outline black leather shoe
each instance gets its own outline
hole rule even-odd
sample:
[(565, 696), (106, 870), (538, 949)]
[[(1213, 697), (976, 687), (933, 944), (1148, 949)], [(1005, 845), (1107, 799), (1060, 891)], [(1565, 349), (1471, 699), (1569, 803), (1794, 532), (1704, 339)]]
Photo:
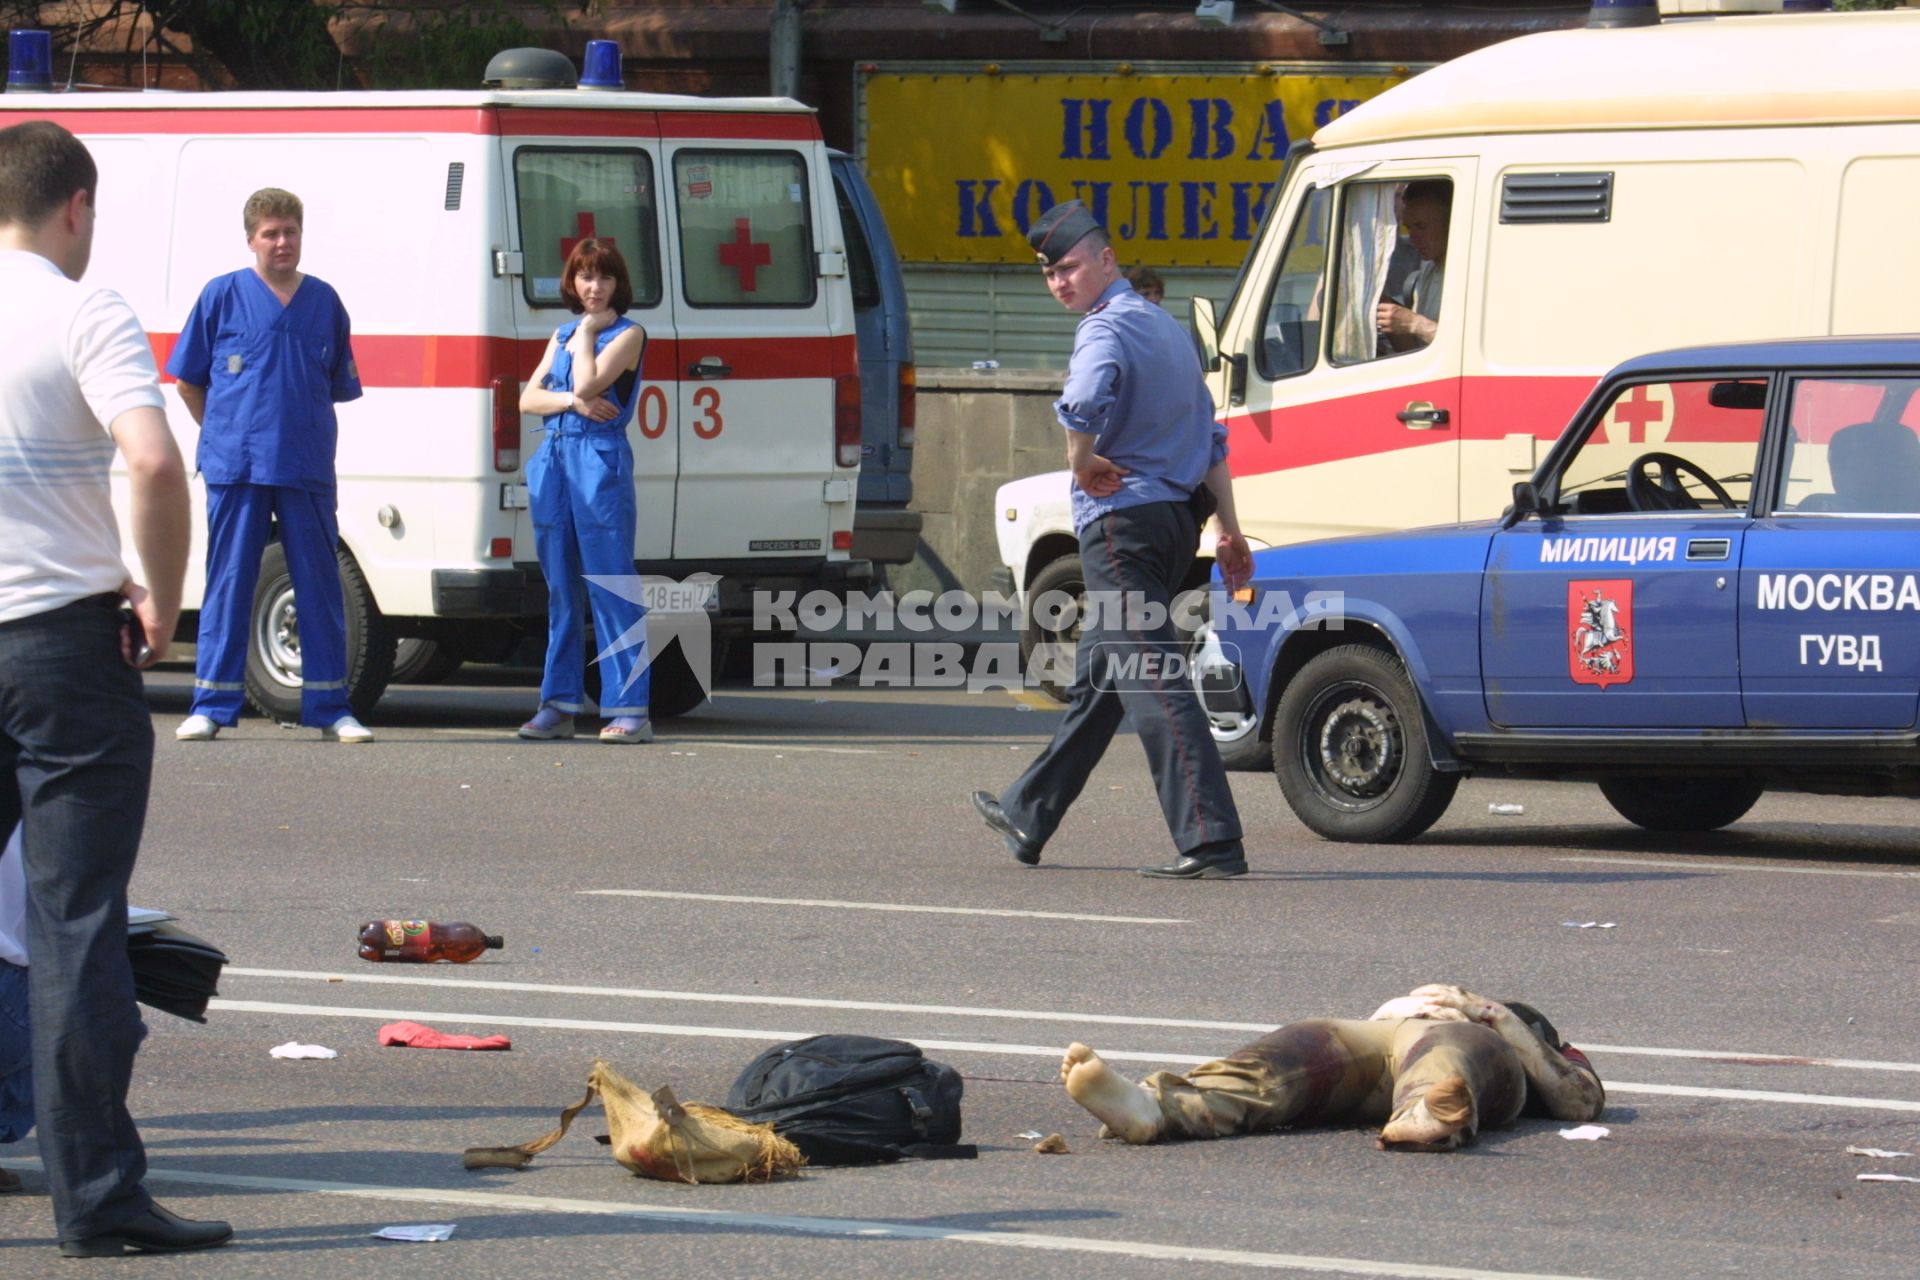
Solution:
[(988, 827), (1002, 836), (1011, 855), (1022, 864), (1030, 866), (1037, 865), (1040, 860), (1040, 849), (1033, 846), (1026, 836), (1007, 817), (993, 793), (981, 790), (972, 793), (971, 799), (974, 807)]
[(0, 1168), (0, 1194), (13, 1193), (22, 1191), (22, 1183), (18, 1175), (10, 1170)]
[(1249, 868), (1242, 851), (1237, 845), (1227, 850), (1193, 855), (1184, 855), (1172, 863), (1163, 866), (1138, 868), (1138, 874), (1151, 878), (1192, 879), (1208, 879), (1231, 878), (1246, 874)]
[(234, 1231), (226, 1221), (198, 1221), (183, 1219), (156, 1203), (135, 1219), (111, 1232), (61, 1243), (59, 1247), (62, 1256), (77, 1258), (114, 1257), (130, 1251), (163, 1253), (192, 1251), (224, 1245), (231, 1240)]

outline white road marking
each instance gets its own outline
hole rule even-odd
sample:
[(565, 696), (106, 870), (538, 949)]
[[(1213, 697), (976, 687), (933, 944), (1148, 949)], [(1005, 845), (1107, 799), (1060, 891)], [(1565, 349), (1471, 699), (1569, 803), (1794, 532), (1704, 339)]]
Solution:
[[(739, 994), (453, 978), (397, 973), (306, 971), (227, 966), (222, 973), (228, 976), (510, 992), (811, 1009), (830, 1009), (1030, 1021), (1266, 1033), (1274, 1024), (1053, 1011)], [(1811, 1057), (1791, 1054), (1610, 1045), (1581, 1040), (1580, 1047), (1591, 1052), (1709, 1061), (1734, 1060), (1733, 1065), (1754, 1064), (1920, 1073), (1920, 1063)]]
[(1920, 871), (1889, 871), (1843, 868), (1788, 867), (1742, 863), (1702, 863), (1592, 856), (1560, 856), (1557, 861), (1650, 867), (1662, 869), (1814, 875), (1873, 878), (1920, 879)]
[(367, 984), (421, 986), (476, 990), (511, 991), (548, 995), (572, 995), (702, 1003), (752, 1005), (805, 1009), (832, 1009), (1032, 1021), (1047, 1021), (1264, 1033), (1273, 1027), (1265, 1024), (1042, 1011), (760, 995), (750, 995), (446, 978), (407, 974), (294, 971), (228, 966), (221, 971), (224, 977), (262, 977)]
[[(215, 999), (207, 1007), (222, 1011), (394, 1021), (401, 1020), (481, 1026), (488, 1028), (523, 1027), (748, 1040), (782, 1041), (806, 1038), (817, 1031), (759, 1029), (518, 1016), (471, 1012), (369, 1009), (337, 1006)], [(1608, 1092), (1720, 1098), (1724, 1100), (1782, 1102), (1835, 1107), (1920, 1112), (1920, 1101), (1630, 1083), (1607, 1081)], [(925, 1050), (1009, 1056), (1061, 1057), (1065, 1046), (903, 1038)], [(1100, 1050), (1101, 1056), (1111, 1062), (1195, 1065), (1216, 1054)]]
[(893, 912), (942, 914), (1084, 921), (1104, 923), (1187, 924), (1185, 919), (1113, 916), (1075, 913), (830, 900), (800, 899), (627, 889), (592, 889), (576, 891), (583, 896), (625, 896), (695, 901), (808, 907)]
[[(1298, 1271), (1429, 1280), (1581, 1280), (1570, 1275), (1500, 1271), (1378, 1260), (1205, 1247), (1009, 1231), (990, 1231), (853, 1219), (753, 1213), (715, 1209), (443, 1189), (226, 1174), (149, 1167), (146, 1177), (160, 1182), (308, 1193), (378, 1201), (461, 1206), (473, 1209), (631, 1218), (651, 1222), (690, 1222), (711, 1226), (814, 1236), (948, 1242), (1071, 1254), (1078, 1253), (1173, 1261), (1208, 1262), (1277, 1271)], [(38, 1160), (6, 1161), (7, 1167), (38, 1168)]]

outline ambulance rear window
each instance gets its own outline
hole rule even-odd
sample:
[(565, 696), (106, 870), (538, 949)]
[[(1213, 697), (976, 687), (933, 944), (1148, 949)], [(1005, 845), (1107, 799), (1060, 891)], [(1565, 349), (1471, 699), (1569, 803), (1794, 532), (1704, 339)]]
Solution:
[(698, 150), (687, 148), (673, 155), (674, 191), (679, 220), (686, 301), (695, 307), (805, 307), (815, 301), (815, 277), (807, 171), (803, 155), (790, 151)]
[(558, 149), (522, 147), (514, 161), (521, 239), (525, 259), (524, 290), (528, 303), (537, 308), (564, 307), (560, 284), (566, 258), (580, 238), (611, 240), (628, 266), (635, 307), (656, 306), (662, 297), (652, 159), (643, 151), (628, 149)]

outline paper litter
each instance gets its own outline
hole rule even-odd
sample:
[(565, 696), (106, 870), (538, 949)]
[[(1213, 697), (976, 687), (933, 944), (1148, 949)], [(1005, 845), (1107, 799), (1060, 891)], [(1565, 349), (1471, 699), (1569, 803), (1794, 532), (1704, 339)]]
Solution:
[(375, 1238), (409, 1242), (437, 1242), (449, 1239), (455, 1230), (455, 1224), (422, 1224), (390, 1226), (370, 1234)]
[(1563, 1138), (1571, 1140), (1580, 1140), (1595, 1141), (1610, 1136), (1610, 1128), (1603, 1126), (1588, 1124), (1558, 1131)]
[(270, 1049), (270, 1055), (277, 1059), (333, 1059), (338, 1057), (337, 1051), (326, 1047), (290, 1041)]

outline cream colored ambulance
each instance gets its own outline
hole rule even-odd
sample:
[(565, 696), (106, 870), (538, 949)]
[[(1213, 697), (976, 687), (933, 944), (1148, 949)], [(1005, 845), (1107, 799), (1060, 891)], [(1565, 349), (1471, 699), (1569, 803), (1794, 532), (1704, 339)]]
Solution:
[[(1642, 350), (1754, 338), (1920, 329), (1920, 236), (1912, 227), (1920, 167), (1920, 11), (1685, 17), (1637, 27), (1591, 27), (1522, 37), (1452, 60), (1391, 89), (1322, 127), (1295, 155), (1232, 295), (1217, 318), (1206, 299), (1195, 303), (1195, 331), (1214, 364), (1209, 383), (1228, 432), (1243, 530), (1264, 545), (1497, 515), (1602, 371)], [(1037, 477), (1003, 489), (996, 525), (1015, 586), (1061, 585), (1071, 547), (1063, 478)], [(1437, 269), (1427, 271), (1401, 225), (1409, 192), (1444, 196), (1446, 236)], [(1382, 301), (1406, 302), (1413, 277), (1424, 274), (1432, 338), (1398, 345), (1379, 328)], [(1622, 437), (1654, 447), (1676, 429), (1677, 406), (1652, 401), (1620, 408)]]
[[(567, 59), (549, 53), (513, 87), (465, 91), (298, 93), (10, 93), (0, 99), (0, 125), (52, 118), (84, 139), (100, 167), (98, 232), (88, 279), (117, 289), (144, 320), (162, 366), (203, 284), (250, 263), (240, 213), (250, 191), (283, 186), (305, 201), (305, 269), (334, 285), (350, 311), (364, 399), (339, 407), (339, 517), (354, 706), (364, 713), (388, 683), (398, 636), (430, 638), (471, 657), (503, 657), (525, 629), (543, 635), (546, 589), (536, 561), (522, 466), (540, 440), (538, 419), (518, 413), (519, 386), (568, 312), (560, 299), (561, 264), (580, 236), (612, 237), (632, 269), (635, 319), (648, 331), (641, 396), (629, 434), (635, 455), (638, 572), (682, 580), (695, 573), (720, 575), (714, 633), (750, 623), (750, 591), (863, 586), (871, 567), (850, 555), (862, 440), (854, 310), (829, 156), (814, 111), (790, 99), (714, 99), (575, 87)], [(298, 716), (298, 626), (283, 559), (270, 547), (255, 604), (247, 686), (256, 708)], [(705, 698), (689, 663), (667, 653), (653, 663), (654, 714), (681, 714)], [(169, 417), (190, 460), (197, 428), (168, 384)], [(187, 608), (202, 598), (201, 546), (195, 545)], [(204, 538), (204, 491), (196, 484), (195, 539)]]

